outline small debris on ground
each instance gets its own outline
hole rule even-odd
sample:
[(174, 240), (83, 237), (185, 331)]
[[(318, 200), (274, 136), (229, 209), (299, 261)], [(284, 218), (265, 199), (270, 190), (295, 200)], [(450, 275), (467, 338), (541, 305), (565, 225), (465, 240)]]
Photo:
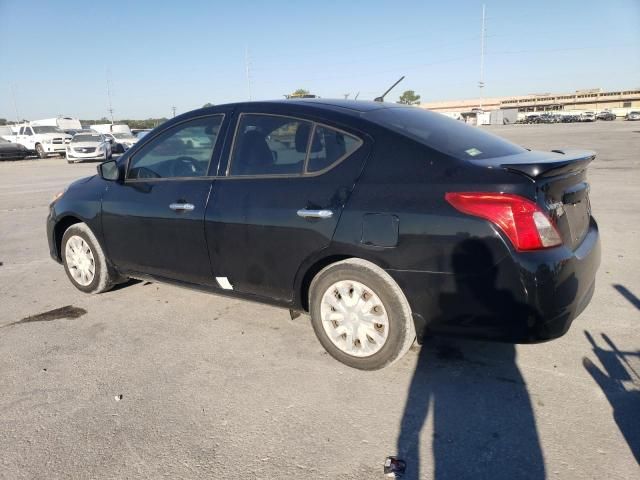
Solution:
[(384, 475), (391, 478), (398, 478), (404, 474), (406, 468), (406, 464), (404, 461), (393, 456), (390, 456), (386, 458), (384, 465)]
[(114, 396), (115, 401), (119, 401), (123, 399), (123, 395), (121, 394)]

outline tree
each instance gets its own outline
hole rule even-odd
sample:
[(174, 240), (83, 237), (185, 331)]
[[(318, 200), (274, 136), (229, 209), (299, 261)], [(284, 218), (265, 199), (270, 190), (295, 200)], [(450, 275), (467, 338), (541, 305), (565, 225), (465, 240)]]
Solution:
[(5, 125), (7, 124), (7, 120), (4, 118), (0, 118), (0, 125)]
[(204, 104), (202, 108), (205, 108), (212, 107), (215, 105), (212, 103), (208, 102)]
[(293, 92), (292, 96), (302, 96), (309, 95), (310, 93), (308, 90), (304, 89), (298, 89)]
[(416, 95), (415, 91), (411, 90), (407, 90), (399, 97), (399, 101), (397, 103), (409, 105), (419, 105), (420, 103), (420, 95)]

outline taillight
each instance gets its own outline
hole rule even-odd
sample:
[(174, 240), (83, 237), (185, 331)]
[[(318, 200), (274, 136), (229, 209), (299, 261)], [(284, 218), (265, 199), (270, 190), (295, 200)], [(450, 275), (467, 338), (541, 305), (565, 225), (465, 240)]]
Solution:
[(511, 241), (517, 250), (537, 250), (556, 246), (562, 244), (560, 235), (545, 213), (533, 202), (518, 195), (487, 192), (451, 192), (445, 194), (445, 199), (454, 207), (461, 212), (483, 218), (492, 222), (503, 231)]

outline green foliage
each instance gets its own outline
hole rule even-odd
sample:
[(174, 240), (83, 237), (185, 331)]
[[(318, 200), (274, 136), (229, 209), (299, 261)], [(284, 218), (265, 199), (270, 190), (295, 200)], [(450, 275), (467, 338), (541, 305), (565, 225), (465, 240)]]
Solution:
[(0, 118), (0, 125), (7, 125), (7, 119), (3, 118)]
[[(115, 123), (118, 124), (127, 124), (130, 128), (135, 129), (149, 129), (153, 128), (169, 120), (165, 117), (161, 118), (151, 118), (142, 120), (126, 119), (116, 120)], [(88, 128), (92, 125), (97, 124), (111, 123), (109, 119), (104, 117), (99, 120), (81, 120), (82, 127)]]
[(412, 90), (407, 90), (400, 96), (397, 103), (409, 105), (420, 105), (420, 95), (418, 95)]
[(204, 104), (202, 108), (206, 108), (216, 106), (212, 103), (208, 102)]
[(310, 93), (308, 90), (304, 89), (298, 89), (293, 92), (292, 96), (300, 96), (309, 95)]

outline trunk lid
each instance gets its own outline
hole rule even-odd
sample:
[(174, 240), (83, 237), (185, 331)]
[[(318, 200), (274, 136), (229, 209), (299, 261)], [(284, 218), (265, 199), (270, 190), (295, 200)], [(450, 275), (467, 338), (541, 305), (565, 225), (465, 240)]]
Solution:
[(562, 149), (549, 152), (529, 151), (519, 154), (482, 160), (474, 161), (477, 165), (493, 168), (502, 168), (531, 178), (536, 186), (536, 201), (549, 215), (562, 237), (564, 244), (574, 250), (579, 246), (588, 232), (591, 215), (591, 210), (589, 200), (589, 185), (586, 180), (586, 171), (589, 164), (595, 157), (595, 153), (591, 151), (572, 149)]

